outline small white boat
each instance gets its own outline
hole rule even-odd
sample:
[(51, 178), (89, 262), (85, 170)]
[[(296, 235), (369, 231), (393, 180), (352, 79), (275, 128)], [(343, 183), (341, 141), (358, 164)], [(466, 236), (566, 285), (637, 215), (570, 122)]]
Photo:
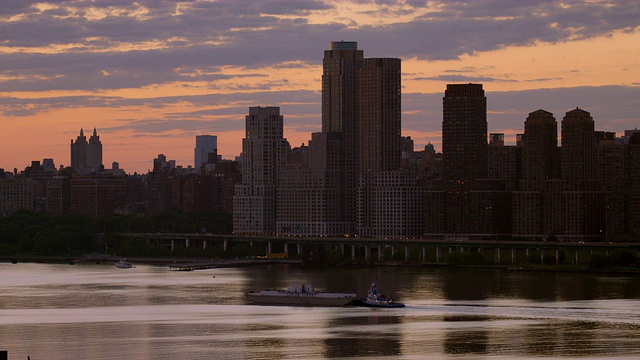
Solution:
[(133, 268), (134, 266), (128, 261), (125, 258), (120, 260), (115, 264), (116, 268), (124, 269)]

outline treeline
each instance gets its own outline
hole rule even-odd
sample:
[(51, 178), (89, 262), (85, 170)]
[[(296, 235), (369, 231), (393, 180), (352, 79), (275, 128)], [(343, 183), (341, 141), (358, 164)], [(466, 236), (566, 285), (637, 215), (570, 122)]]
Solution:
[[(0, 256), (32, 255), (43, 256), (76, 256), (108, 252), (118, 254), (124, 249), (119, 249), (120, 243), (116, 234), (126, 232), (161, 233), (174, 232), (189, 233), (200, 232), (226, 234), (231, 233), (233, 228), (231, 215), (226, 213), (159, 214), (154, 216), (116, 215), (95, 218), (82, 215), (75, 215), (57, 216), (42, 212), (18, 211), (15, 215), (0, 218)], [(106, 249), (110, 242), (112, 249)]]

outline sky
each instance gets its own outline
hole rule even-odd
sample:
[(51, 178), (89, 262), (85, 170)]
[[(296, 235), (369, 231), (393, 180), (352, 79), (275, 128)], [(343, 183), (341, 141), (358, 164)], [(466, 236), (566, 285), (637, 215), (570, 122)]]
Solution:
[(196, 135), (217, 135), (219, 152), (227, 160), (240, 155), (246, 115), (250, 106), (279, 106), (284, 117), (284, 133), (293, 148), (307, 143), (312, 133), (321, 131), (321, 82), (323, 54), (332, 41), (356, 41), (366, 57), (402, 58), (402, 135), (412, 137), (417, 151), (429, 143), (441, 149), (442, 97), (447, 84), (483, 83), (488, 105), (488, 131), (504, 133), (507, 144), (515, 144), (515, 134), (522, 133), (527, 114), (542, 108), (553, 113), (559, 125), (566, 112), (578, 107), (592, 113), (597, 129), (620, 133), (640, 126), (640, 3), (636, 0), (605, 1), (423, 0), (178, 0), (95, 0), (55, 1), (1, 0), (0, 5), (0, 169), (21, 171), (32, 162), (51, 157), (57, 166), (70, 166), (70, 144), (83, 128), (89, 134), (96, 128), (103, 145), (103, 162), (108, 169), (116, 161), (127, 173), (146, 173), (159, 153), (183, 166), (193, 166)]

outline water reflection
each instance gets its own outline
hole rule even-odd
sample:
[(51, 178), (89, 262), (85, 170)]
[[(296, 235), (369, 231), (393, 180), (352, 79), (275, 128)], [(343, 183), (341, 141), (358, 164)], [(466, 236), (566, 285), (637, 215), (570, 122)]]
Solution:
[[(272, 266), (187, 272), (173, 272), (161, 267), (138, 266), (130, 272), (114, 271), (113, 266), (0, 265), (0, 339), (11, 358), (54, 359), (111, 359), (116, 358), (185, 359), (371, 358), (380, 357), (446, 359), (461, 358), (503, 359), (508, 358), (640, 358), (640, 277), (621, 275), (501, 271), (482, 269), (442, 269), (422, 268), (304, 269), (286, 266)], [(362, 295), (372, 280), (377, 280), (384, 293), (396, 295), (408, 306), (403, 309), (269, 307), (246, 305), (244, 294), (250, 290), (287, 287), (292, 283), (310, 282), (320, 289), (330, 291), (357, 291)]]
[(401, 317), (397, 316), (383, 315), (378, 315), (376, 310), (364, 309), (367, 312), (372, 311), (373, 315), (353, 317), (335, 318), (328, 322), (329, 336), (324, 342), (324, 352), (323, 354), (325, 358), (336, 358), (358, 356), (374, 357), (383, 356), (393, 356), (401, 354), (401, 335), (400, 331)]
[(443, 291), (445, 298), (452, 300), (479, 300), (486, 299), (493, 291), (493, 287), (500, 282), (497, 281), (498, 272), (493, 272), (489, 273), (482, 270), (474, 271), (476, 272), (465, 271), (461, 269), (453, 269), (443, 274)]
[[(489, 321), (490, 318), (482, 316), (470, 316), (466, 315), (460, 316), (455, 315), (442, 317), (444, 322), (450, 322), (465, 323), (464, 330), (451, 330), (446, 333), (443, 345), (443, 352), (447, 354), (486, 354), (488, 350), (489, 335), (487, 330), (479, 329), (474, 322), (480, 322)], [(475, 327), (475, 329), (466, 329), (470, 326)]]

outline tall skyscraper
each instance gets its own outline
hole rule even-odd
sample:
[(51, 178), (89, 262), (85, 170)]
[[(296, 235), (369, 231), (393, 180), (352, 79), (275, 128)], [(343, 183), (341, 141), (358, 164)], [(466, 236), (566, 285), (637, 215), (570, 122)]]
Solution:
[(196, 135), (196, 146), (194, 152), (194, 165), (195, 169), (199, 169), (202, 165), (209, 162), (209, 154), (217, 154), (217, 136), (209, 135)]
[(401, 154), (401, 60), (394, 58), (364, 58), (364, 51), (358, 50), (356, 42), (340, 41), (331, 43), (331, 49), (324, 51), (322, 85), (322, 133), (338, 133), (342, 141), (342, 185), (344, 216), (344, 222), (356, 223), (356, 190), (358, 186), (358, 177), (360, 173), (396, 170), (400, 168)]
[(487, 177), (487, 103), (482, 84), (448, 84), (443, 99), (442, 149), (443, 157), (443, 177), (448, 180), (460, 180), (483, 179)]
[(280, 113), (280, 107), (249, 107), (249, 113), (246, 117), (246, 134), (243, 140), (242, 163), (242, 184), (236, 186), (236, 194), (234, 198), (234, 234), (255, 234), (270, 235), (276, 233), (276, 207), (278, 180), (279, 171), (285, 169), (289, 147), (287, 140), (283, 138), (283, 117)]
[(331, 43), (331, 49), (324, 51), (322, 83), (322, 133), (339, 133), (342, 141), (341, 172), (343, 176), (341, 183), (343, 197), (342, 206), (344, 210), (344, 222), (355, 223), (355, 212), (358, 163), (357, 143), (358, 117), (358, 79), (364, 58), (363, 50), (357, 50), (357, 42), (349, 42), (342, 41)]
[(577, 183), (582, 181), (595, 179), (595, 162), (596, 148), (595, 140), (594, 121), (589, 112), (577, 108), (566, 113), (562, 121), (562, 137), (561, 142), (562, 148), (561, 152), (562, 164), (562, 179), (570, 182)]
[(400, 169), (402, 153), (401, 120), (401, 60), (396, 58), (366, 58), (363, 63), (363, 67), (359, 79), (358, 126), (358, 160), (359, 172), (395, 171)]
[(94, 172), (98, 170), (102, 167), (102, 145), (96, 129), (94, 128), (93, 133), (88, 142), (82, 128), (75, 142), (71, 139), (71, 166), (75, 172), (86, 173)]
[(541, 109), (530, 113), (525, 121), (524, 126), (523, 163), (523, 177), (527, 182), (528, 186), (540, 187), (539, 181), (543, 180), (559, 178), (558, 167), (557, 122), (553, 114), (547, 111)]

